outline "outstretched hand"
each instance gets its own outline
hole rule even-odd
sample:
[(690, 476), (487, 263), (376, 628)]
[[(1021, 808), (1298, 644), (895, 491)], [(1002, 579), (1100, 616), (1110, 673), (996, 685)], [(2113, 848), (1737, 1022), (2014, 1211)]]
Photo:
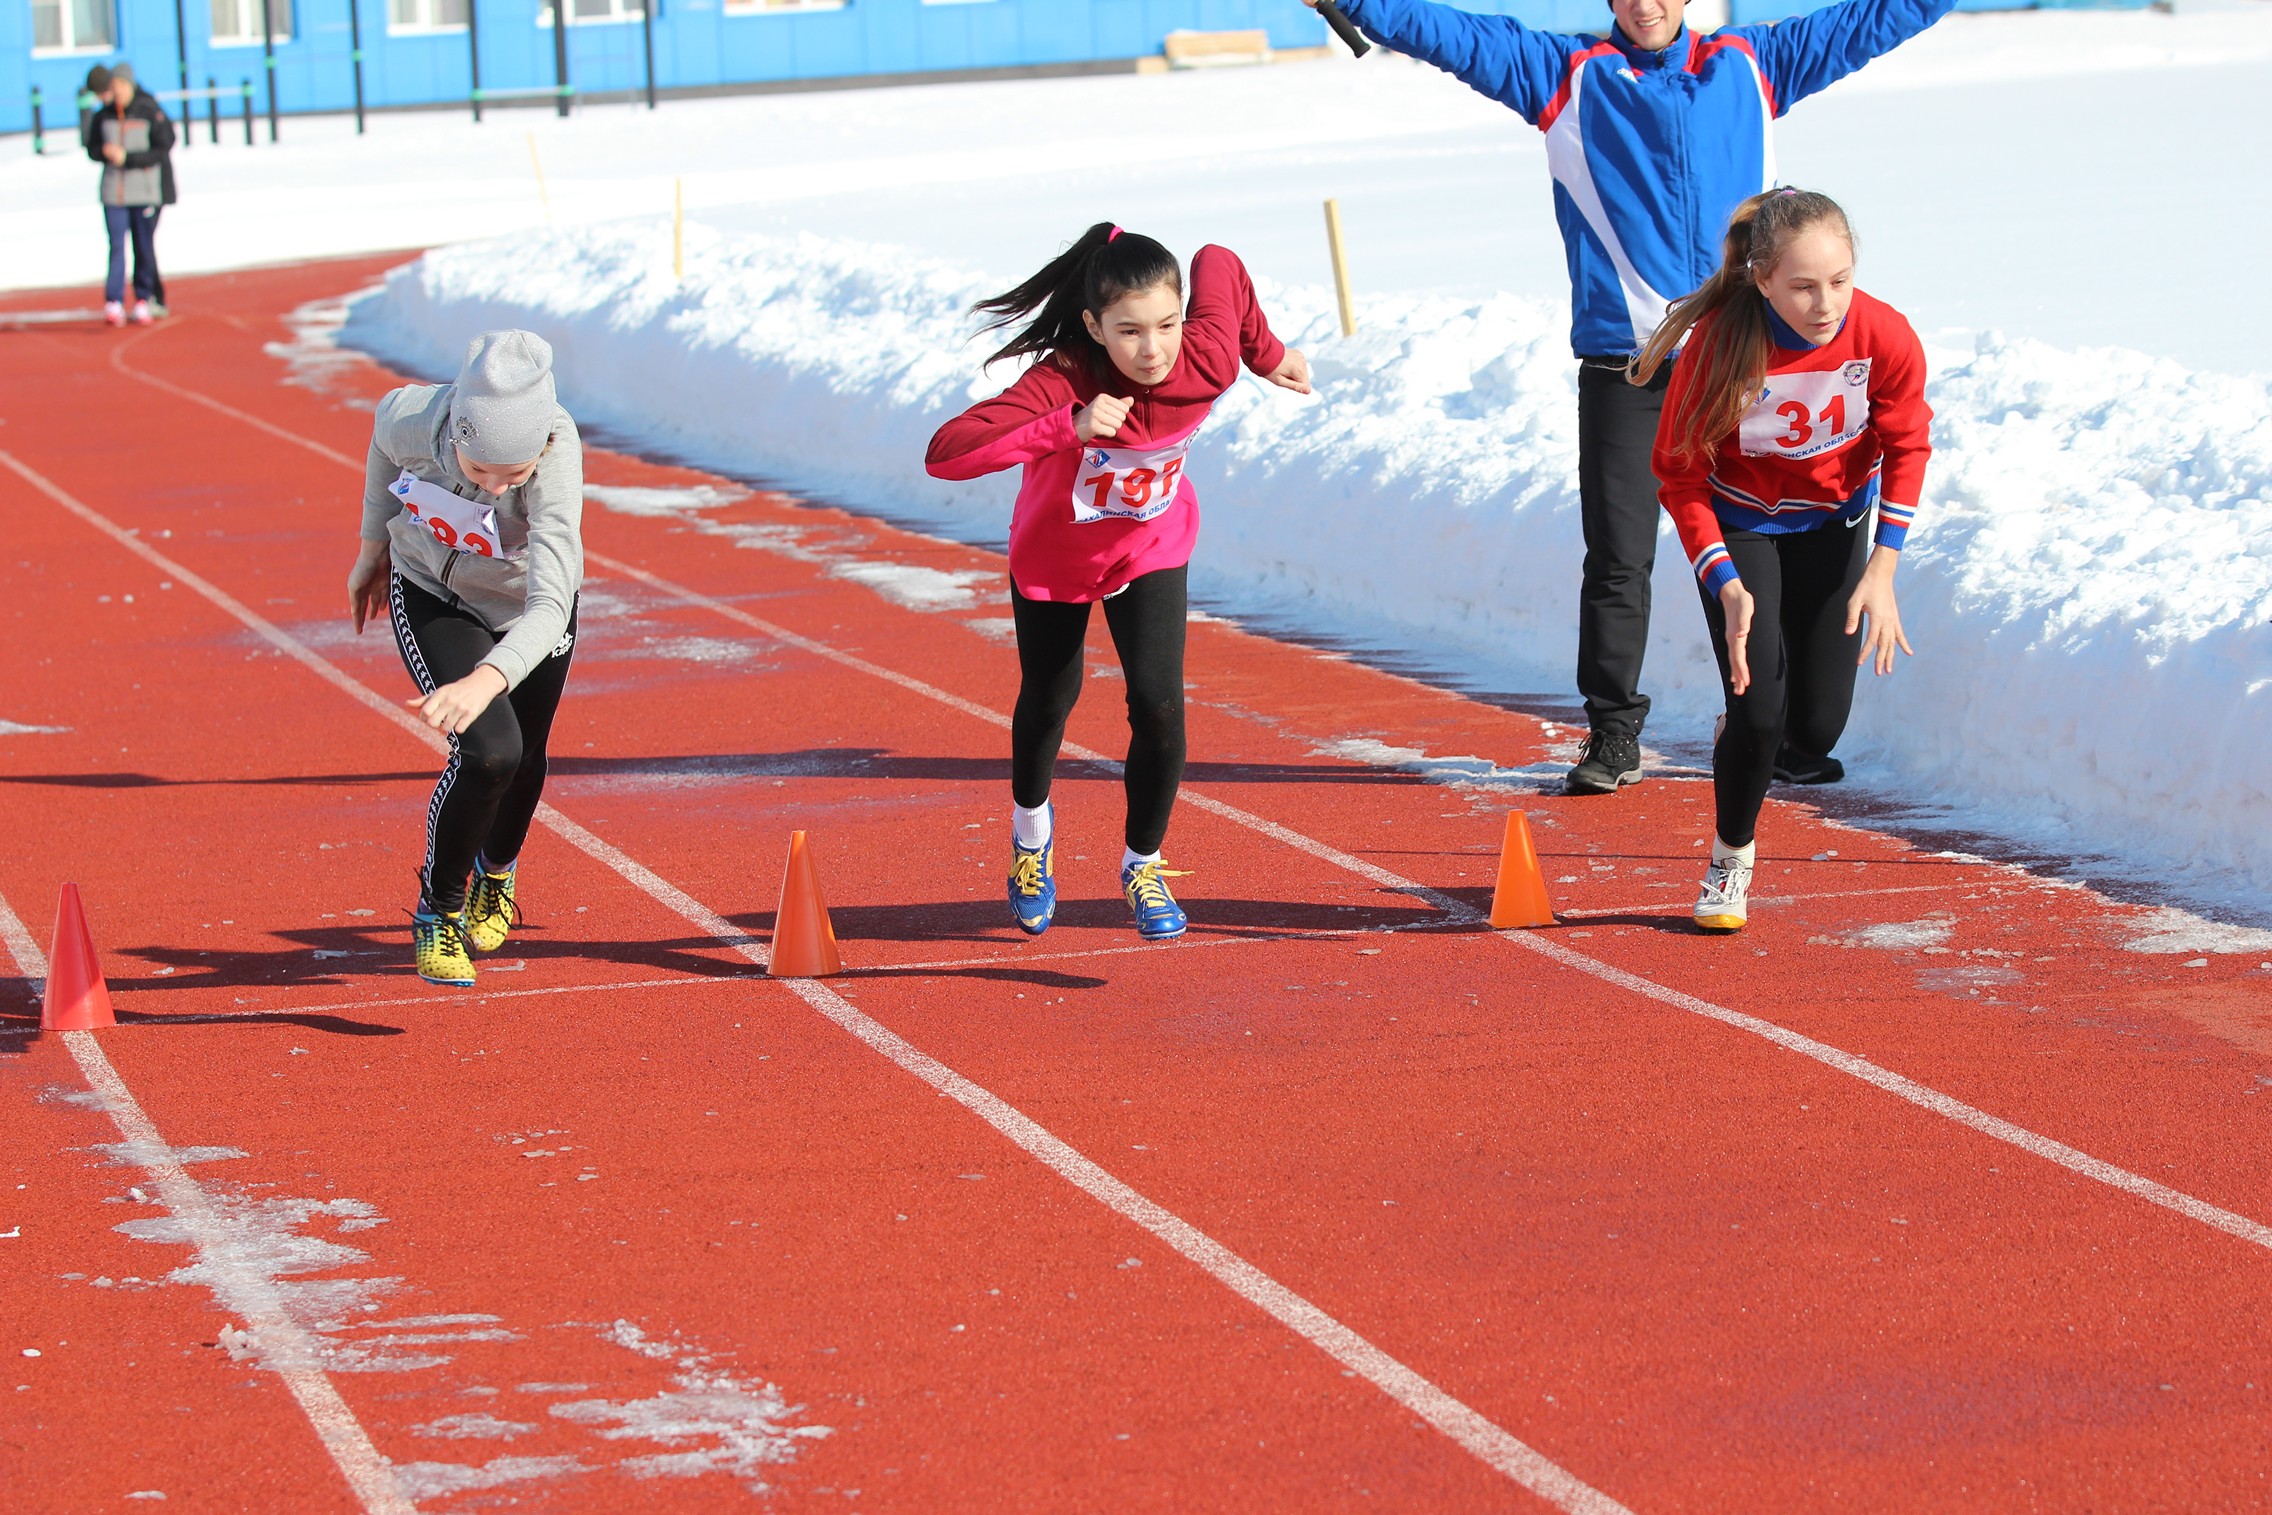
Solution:
[(1893, 670), (1897, 650), (1915, 656), (1904, 634), (1892, 582), (1898, 551), (1883, 546), (1875, 548), (1860, 582), (1848, 602), (1845, 632), (1851, 636), (1868, 622), (1857, 660), (1858, 667), (1875, 661), (1877, 675), (1884, 676)]
[(1269, 383), (1304, 395), (1313, 394), (1310, 365), (1305, 355), (1298, 350), (1288, 347), (1278, 367), (1263, 376)]
[(388, 583), (391, 572), (391, 554), (387, 543), (366, 541), (362, 544), (348, 580), (348, 590), (356, 633), (360, 636), (367, 620), (383, 619), (387, 615)]

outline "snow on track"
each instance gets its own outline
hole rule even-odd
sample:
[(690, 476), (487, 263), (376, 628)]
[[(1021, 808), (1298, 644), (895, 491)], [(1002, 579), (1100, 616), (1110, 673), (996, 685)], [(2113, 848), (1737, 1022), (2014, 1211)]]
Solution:
[[(2272, 555), (2272, 379), (2223, 377), (2116, 350), (2062, 352), (2031, 341), (1984, 337), (1973, 351), (1935, 354), (1936, 460), (1902, 577), (1905, 622), (1924, 654), (1884, 682), (1867, 678), (1845, 751), (1862, 780), (1933, 818), (2092, 858), (2091, 867), (2257, 915), (2272, 896), (2272, 785), (2260, 761), (2272, 729)], [(1266, 304), (1317, 364), (1323, 398), (1307, 401), (1247, 380), (1223, 401), (1200, 446), (1206, 540), (1194, 569), (1213, 600), (1536, 688), (1560, 689), (1575, 649), (1569, 590), (1582, 549), (1575, 492), (1575, 384), (1559, 308), (1537, 300), (1406, 295), (1375, 301), (1357, 338), (1340, 339), (1323, 290), (1266, 288)], [(1001, 479), (943, 485), (921, 474), (921, 452), (938, 421), (1007, 378), (976, 379), (966, 308), (989, 289), (984, 276), (870, 245), (797, 237), (695, 235), (686, 284), (671, 280), (667, 227), (628, 223), (438, 249), (353, 306), (342, 338), (417, 373), (452, 372), (466, 333), (511, 324), (538, 330), (556, 345), (566, 402), (604, 429), (742, 477), (765, 477), (984, 544), (1003, 537), (1009, 488)], [(1660, 554), (1650, 667), (1658, 740), (1701, 742), (1719, 695), (1685, 563), (1669, 539)]]

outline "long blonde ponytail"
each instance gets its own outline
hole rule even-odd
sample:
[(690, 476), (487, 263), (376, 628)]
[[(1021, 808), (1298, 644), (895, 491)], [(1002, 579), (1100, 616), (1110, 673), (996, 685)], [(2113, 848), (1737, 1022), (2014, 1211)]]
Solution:
[(1852, 233), (1844, 212), (1830, 197), (1811, 191), (1779, 188), (1748, 198), (1735, 208), (1724, 235), (1721, 266), (1703, 286), (1671, 305), (1659, 326), (1627, 366), (1629, 382), (1646, 385), (1693, 330), (1698, 334), (1687, 360), (1697, 366), (1676, 435), (1676, 450), (1689, 459), (1708, 457), (1740, 424), (1743, 416), (1762, 391), (1772, 347), (1765, 300), (1757, 281), (1771, 271), (1793, 238), (1826, 221), (1851, 243)]

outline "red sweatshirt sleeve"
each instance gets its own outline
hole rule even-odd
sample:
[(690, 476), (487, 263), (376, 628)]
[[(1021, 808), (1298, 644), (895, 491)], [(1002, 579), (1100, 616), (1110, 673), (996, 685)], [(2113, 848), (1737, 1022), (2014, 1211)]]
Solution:
[(1907, 320), (1888, 308), (1883, 311), (1887, 327), (1876, 344), (1885, 355), (1881, 385), (1872, 396), (1871, 425), (1882, 451), (1879, 516), (1874, 542), (1898, 551), (1903, 547), (1921, 497), (1927, 463), (1931, 454), (1930, 429), (1932, 411), (1924, 396), (1927, 367), (1921, 343)]
[(938, 430), (927, 451), (926, 468), (931, 476), (945, 480), (973, 479), (1080, 446), (1072, 420), (1079, 398), (1065, 375), (1047, 360), (1032, 367), (1002, 394), (973, 406)]
[(1712, 469), (1711, 455), (1682, 455), (1675, 446), (1692, 401), (1692, 355), (1700, 345), (1693, 333), (1687, 346), (1674, 361), (1652, 453), (1652, 468), (1660, 483), (1660, 502), (1673, 521), (1692, 568), (1706, 591), (1714, 594), (1738, 576), (1724, 542), (1724, 532), (1712, 505), (1708, 480)]
[(1272, 334), (1242, 260), (1227, 248), (1208, 244), (1194, 256), (1185, 337), (1186, 350), (1201, 373), (1220, 390), (1226, 390), (1236, 381), (1239, 362), (1260, 375), (1273, 371), (1284, 360), (1285, 345)]

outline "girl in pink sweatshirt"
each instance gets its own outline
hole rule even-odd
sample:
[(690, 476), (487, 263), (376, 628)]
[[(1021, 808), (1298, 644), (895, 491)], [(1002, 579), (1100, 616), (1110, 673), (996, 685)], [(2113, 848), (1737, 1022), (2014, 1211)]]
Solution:
[(931, 442), (925, 465), (934, 478), (964, 480), (1022, 465), (1009, 542), (1011, 593), (1022, 675), (1012, 726), (1013, 862), (1007, 893), (1019, 928), (1038, 936), (1055, 914), (1051, 772), (1083, 679), (1083, 649), (1091, 605), (1101, 601), (1126, 680), (1131, 734), (1125, 771), (1127, 806), (1122, 887), (1145, 939), (1182, 935), (1186, 919), (1167, 888), (1161, 849), (1185, 761), (1183, 677), (1188, 564), (1199, 526), (1198, 498), (1186, 473), (1186, 452), (1213, 405), (1247, 368), (1280, 387), (1310, 393), (1308, 361), (1272, 336), (1242, 263), (1226, 248), (1204, 246), (1193, 260), (1188, 313), (1181, 267), (1161, 243), (1101, 222), (1025, 283), (976, 307), (994, 329), (1026, 323), (989, 361), (1029, 356), (1038, 359), (1009, 389), (945, 424)]

